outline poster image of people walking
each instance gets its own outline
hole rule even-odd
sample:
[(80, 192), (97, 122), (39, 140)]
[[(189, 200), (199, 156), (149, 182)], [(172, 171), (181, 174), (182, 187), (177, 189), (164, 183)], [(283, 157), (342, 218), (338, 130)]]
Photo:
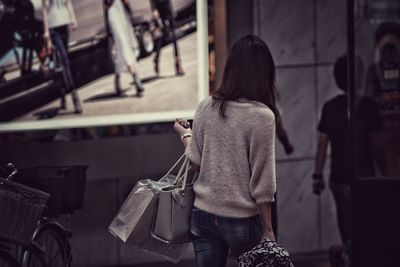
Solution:
[(105, 125), (119, 123), (132, 123), (173, 119), (176, 115), (191, 116), (196, 106), (208, 92), (207, 83), (199, 81), (207, 77), (206, 59), (199, 58), (207, 55), (207, 26), (206, 3), (194, 0), (30, 0), (0, 0), (0, 35), (4, 41), (0, 45), (0, 130), (29, 129)]

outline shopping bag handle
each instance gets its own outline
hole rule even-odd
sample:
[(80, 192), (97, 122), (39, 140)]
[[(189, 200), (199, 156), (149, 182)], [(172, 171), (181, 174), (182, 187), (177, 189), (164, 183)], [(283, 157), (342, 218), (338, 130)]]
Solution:
[(183, 162), (173, 183), (173, 185), (178, 185), (181, 180), (182, 182), (182, 186), (180, 189), (180, 191), (184, 192), (186, 188), (189, 170), (191, 167), (191, 163), (190, 159), (183, 154), (178, 160), (164, 176), (163, 178), (171, 174), (171, 173), (179, 164), (183, 159)]
[[(188, 171), (190, 164), (190, 160), (183, 154), (177, 161), (163, 177), (164, 178), (171, 174), (171, 173), (182, 161), (183, 159), (183, 162), (173, 183), (173, 185), (177, 185), (184, 176), (187, 176)], [(186, 178), (185, 182), (187, 180)]]
[[(176, 168), (183, 159), (185, 159), (185, 154), (183, 154), (178, 160), (170, 169), (161, 179), (166, 177), (166, 176), (170, 175), (172, 171)], [(178, 175), (180, 171), (181, 173), (182, 166), (178, 173)]]
[(190, 162), (188, 158), (185, 159), (187, 159), (185, 168), (185, 172), (183, 177), (182, 188), (181, 187), (182, 192), (184, 192), (186, 187), (187, 183), (188, 174), (190, 166)]
[(178, 184), (182, 179), (183, 176), (183, 179), (186, 174), (186, 171), (187, 167), (190, 163), (190, 161), (186, 156), (182, 165), (178, 173), (174, 182), (174, 185), (178, 185)]

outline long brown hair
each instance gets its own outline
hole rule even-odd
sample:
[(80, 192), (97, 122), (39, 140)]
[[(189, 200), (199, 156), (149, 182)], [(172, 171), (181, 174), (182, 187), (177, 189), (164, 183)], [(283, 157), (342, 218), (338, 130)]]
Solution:
[(222, 83), (219, 89), (213, 94), (213, 98), (219, 105), (219, 112), (222, 117), (226, 117), (224, 112), (225, 102), (231, 100), (235, 101), (241, 98), (245, 98), (249, 100), (263, 103), (269, 107), (273, 112), (277, 121), (279, 118), (279, 112), (276, 106), (276, 93), (275, 78), (276, 74), (275, 65), (273, 58), (267, 44), (258, 37), (254, 35), (248, 35), (236, 41), (230, 51), (224, 70)]

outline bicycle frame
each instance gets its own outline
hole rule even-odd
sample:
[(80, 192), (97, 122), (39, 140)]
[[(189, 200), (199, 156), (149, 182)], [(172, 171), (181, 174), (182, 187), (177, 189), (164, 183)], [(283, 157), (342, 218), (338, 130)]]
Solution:
[(40, 231), (44, 229), (42, 228), (50, 227), (59, 232), (59, 233), (63, 233), (62, 236), (63, 238), (67, 239), (71, 238), (72, 234), (72, 233), (58, 222), (50, 218), (44, 217), (39, 223), (39, 224), (34, 233), (32, 237), (33, 241), (35, 239)]

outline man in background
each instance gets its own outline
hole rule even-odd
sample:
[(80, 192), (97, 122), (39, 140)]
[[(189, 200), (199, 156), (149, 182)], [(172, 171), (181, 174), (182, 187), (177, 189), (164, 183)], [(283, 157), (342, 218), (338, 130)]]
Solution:
[[(326, 102), (323, 107), (320, 121), (318, 125), (318, 144), (316, 154), (315, 170), (313, 176), (313, 189), (315, 194), (319, 195), (325, 189), (325, 182), (323, 178), (323, 170), (327, 155), (328, 146), (330, 143), (331, 153), (331, 160), (329, 185), (335, 201), (337, 212), (337, 218), (339, 230), (344, 247), (343, 258), (351, 259), (352, 217), (351, 187), (352, 177), (371, 177), (375, 176), (375, 172), (374, 163), (376, 163), (384, 176), (387, 172), (384, 159), (382, 154), (378, 153), (380, 151), (378, 141), (375, 137), (376, 133), (380, 132), (383, 128), (378, 104), (372, 99), (357, 95), (355, 102), (354, 126), (355, 132), (351, 132), (348, 116), (348, 56), (342, 56), (337, 59), (335, 63), (333, 72), (336, 84), (343, 93)], [(361, 60), (356, 60), (356, 69), (359, 73), (363, 73), (363, 66)], [(355, 173), (351, 173), (350, 161), (353, 154), (354, 169)], [(353, 144), (349, 142), (349, 136), (354, 133)], [(362, 75), (355, 75), (359, 77)]]

